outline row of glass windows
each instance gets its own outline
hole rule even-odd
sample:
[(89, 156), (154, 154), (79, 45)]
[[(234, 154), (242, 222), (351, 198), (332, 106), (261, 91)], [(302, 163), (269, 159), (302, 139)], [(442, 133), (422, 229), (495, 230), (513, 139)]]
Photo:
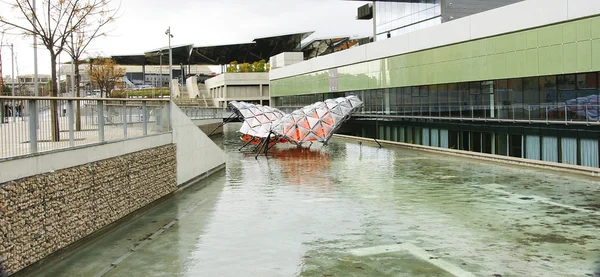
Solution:
[(398, 36), (412, 32), (430, 27), (441, 24), (441, 17), (439, 16), (421, 22), (403, 27), (398, 29), (394, 29), (383, 33), (377, 34), (377, 41), (382, 40), (390, 37), (394, 37)]
[(441, 0), (422, 0), (411, 3), (393, 2), (376, 2), (375, 9), (376, 33), (378, 34), (384, 34), (403, 27), (409, 25), (424, 21), (441, 15), (441, 8), (440, 4)]
[(580, 139), (576, 138), (496, 133), (459, 131), (431, 128), (404, 126), (378, 126), (377, 134), (367, 131), (373, 127), (363, 126), (360, 133), (355, 135), (366, 137), (375, 137), (379, 139), (445, 148), (508, 156), (560, 163), (579, 165), (598, 168), (600, 164), (599, 140), (595, 139)]
[(570, 74), (508, 79), (420, 86), (365, 90), (348, 92), (316, 94), (280, 97), (274, 99), (276, 106), (304, 106), (325, 99), (348, 95), (357, 95), (364, 103), (362, 113), (371, 114), (384, 114), (410, 116), (457, 117), (514, 119), (549, 120), (598, 120), (599, 106), (599, 72)]

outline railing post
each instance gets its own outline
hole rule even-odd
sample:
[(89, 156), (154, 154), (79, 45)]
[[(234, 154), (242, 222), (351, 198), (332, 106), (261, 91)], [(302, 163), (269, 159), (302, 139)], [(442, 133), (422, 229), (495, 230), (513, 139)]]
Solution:
[(566, 126), (568, 124), (567, 111), (567, 106), (565, 103), (564, 110), (564, 116)]
[(68, 100), (67, 103), (68, 120), (69, 136), (69, 144), (71, 147), (74, 146), (74, 117), (73, 100)]
[(472, 105), (471, 106), (471, 114), (472, 118), (471, 116), (472, 121), (474, 121), (474, 109)]
[(545, 113), (546, 123), (548, 124), (549, 119), (548, 106), (545, 106)]
[(499, 105), (497, 108), (498, 111), (497, 114), (498, 121), (500, 121), (501, 118), (500, 107)]
[(588, 115), (588, 105), (585, 106), (585, 110), (586, 126), (590, 125), (589, 124)]
[(37, 127), (38, 123), (37, 108), (37, 104), (36, 100), (28, 100), (29, 104), (29, 114), (30, 112), (29, 119), (29, 140), (30, 154), (34, 154), (38, 152), (37, 145)]
[(510, 106), (512, 106), (512, 117), (514, 123), (515, 120), (515, 105), (514, 104)]
[(124, 138), (127, 138), (127, 110), (126, 101), (123, 101), (122, 105), (123, 109), (123, 113), (122, 117), (123, 125)]
[(532, 106), (528, 105), (528, 118), (530, 124), (531, 122), (531, 107)]
[(103, 142), (105, 141), (104, 134), (104, 109), (104, 104), (103, 100), (98, 100), (97, 103), (97, 108), (98, 116), (97, 114), (98, 120), (98, 130), (99, 142)]
[(143, 130), (143, 134), (146, 135), (147, 135), (148, 131), (147, 125), (148, 121), (147, 116), (147, 103), (146, 101), (142, 101), (142, 108)]

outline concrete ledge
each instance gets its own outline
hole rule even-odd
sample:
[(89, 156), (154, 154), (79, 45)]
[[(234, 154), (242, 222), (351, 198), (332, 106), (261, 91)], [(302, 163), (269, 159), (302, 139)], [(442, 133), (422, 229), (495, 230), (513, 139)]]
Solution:
[(4, 183), (10, 181), (49, 172), (107, 159), (132, 153), (151, 148), (167, 145), (173, 143), (173, 138), (171, 133), (162, 133), (164, 134), (151, 135), (143, 137), (127, 139), (113, 142), (85, 145), (78, 147), (46, 152), (36, 155), (22, 157), (0, 162), (0, 183)]
[(220, 165), (201, 174), (191, 179), (184, 183), (179, 185), (179, 187), (177, 191), (181, 191), (186, 189), (190, 186), (196, 184), (196, 183), (209, 177), (213, 174), (218, 172), (226, 168), (226, 163), (224, 163)]
[[(554, 171), (560, 171), (596, 177), (600, 177), (600, 168), (596, 168), (574, 165), (527, 159), (503, 156), (491, 154), (458, 150), (412, 144), (382, 140), (376, 140), (383, 145), (388, 145), (420, 150), (430, 152), (478, 159), (504, 163), (553, 170)], [(347, 140), (357, 140), (367, 142), (374, 145), (377, 145), (372, 138), (367, 138), (336, 134), (334, 137)]]

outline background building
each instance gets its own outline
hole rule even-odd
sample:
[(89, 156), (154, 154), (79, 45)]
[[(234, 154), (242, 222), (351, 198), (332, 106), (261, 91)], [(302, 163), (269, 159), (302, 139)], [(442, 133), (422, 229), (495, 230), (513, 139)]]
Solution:
[(524, 0), (388, 0), (386, 1), (374, 1), (360, 8), (358, 14), (358, 19), (373, 19), (375, 40), (379, 40), (404, 34), (414, 31), (419, 30), (460, 18), (493, 9), (518, 2)]
[(272, 104), (279, 108), (303, 106), (324, 99), (353, 94), (359, 96), (365, 103), (362, 113), (345, 125), (343, 132), (361, 136), (439, 147), (594, 167), (599, 167), (599, 88), (598, 83), (600, 68), (600, 1), (590, 0), (529, 0), (472, 15), (434, 26), (273, 70), (270, 75)]

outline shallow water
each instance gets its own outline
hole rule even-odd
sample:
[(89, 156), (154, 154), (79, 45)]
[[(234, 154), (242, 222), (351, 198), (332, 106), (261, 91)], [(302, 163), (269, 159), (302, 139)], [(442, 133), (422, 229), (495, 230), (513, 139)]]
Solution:
[(278, 146), (270, 151), (268, 159), (262, 156), (255, 160), (254, 154), (237, 151), (243, 144), (232, 131), (240, 125), (230, 124), (224, 137), (216, 138), (229, 155), (226, 169), (165, 201), (142, 216), (109, 233), (75, 254), (45, 269), (42, 276), (204, 276), (518, 276), (600, 276), (600, 180), (543, 170), (485, 162), (397, 148), (380, 148), (351, 141), (334, 140), (326, 147), (314, 145), (310, 150)]

